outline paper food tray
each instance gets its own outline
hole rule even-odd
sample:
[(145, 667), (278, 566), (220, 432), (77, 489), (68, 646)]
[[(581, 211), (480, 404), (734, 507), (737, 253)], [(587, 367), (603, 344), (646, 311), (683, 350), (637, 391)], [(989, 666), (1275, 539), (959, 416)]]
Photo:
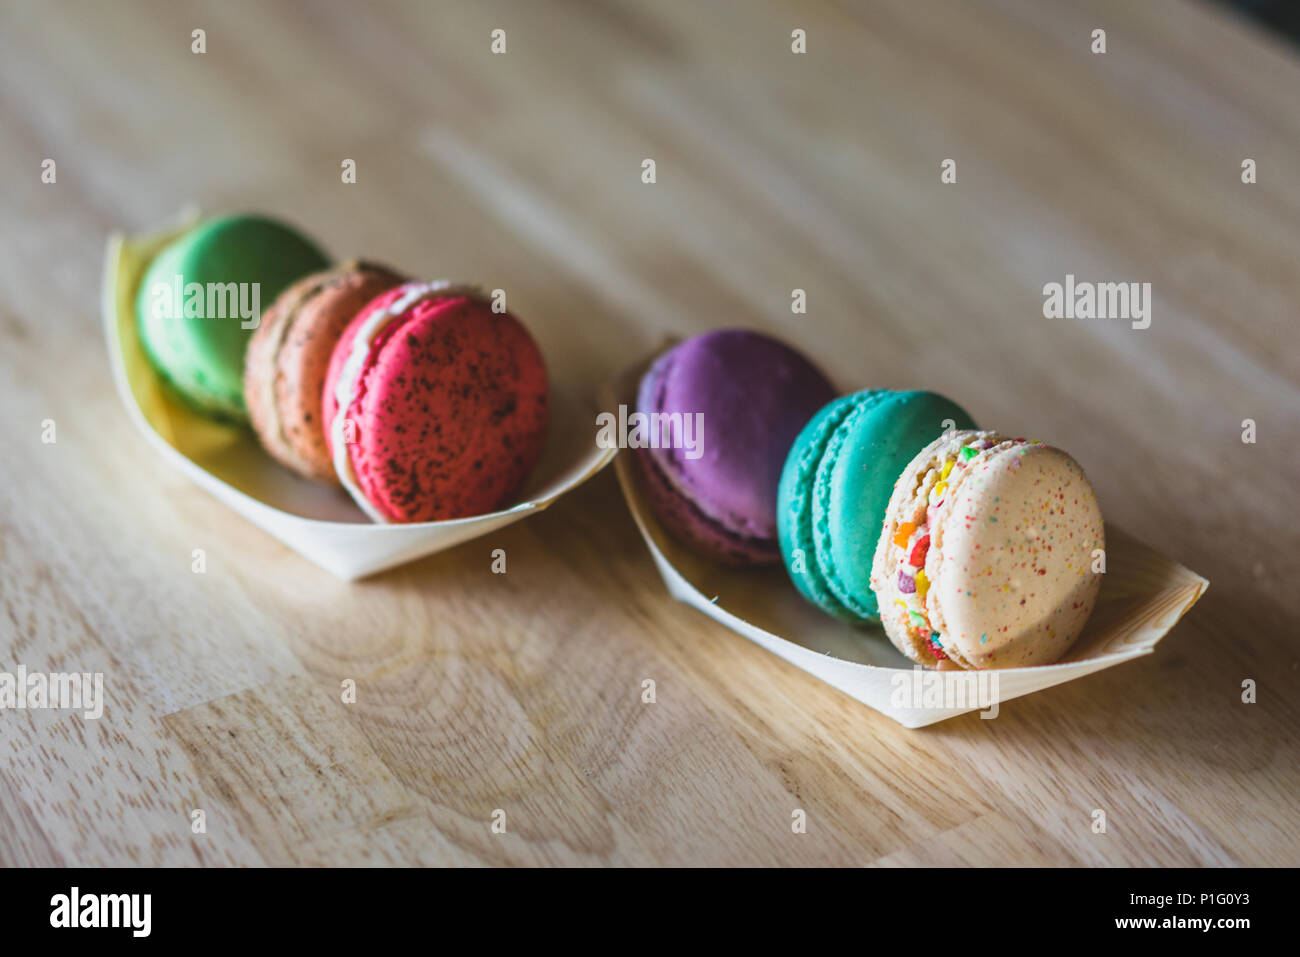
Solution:
[[(856, 627), (836, 620), (807, 602), (796, 590), (782, 567), (730, 568), (696, 556), (659, 526), (643, 495), (631, 450), (618, 457), (615, 468), (625, 499), (670, 595), (841, 691), (910, 728), (926, 726), (975, 709), (993, 714), (985, 697), (991, 688), (999, 704), (1148, 654), (1203, 593), (1209, 581), (1108, 524), (1106, 528), (1106, 572), (1095, 609), (1082, 635), (1059, 664), (978, 672), (923, 671), (894, 648), (880, 627)], [(636, 387), (647, 359), (601, 388), (600, 407), (617, 415), (619, 403), (635, 409)]]
[(263, 451), (251, 430), (209, 421), (190, 409), (163, 381), (149, 361), (139, 340), (135, 309), (135, 293), (153, 256), (197, 221), (198, 212), (188, 212), (176, 227), (142, 238), (115, 233), (108, 241), (102, 303), (105, 331), (116, 387), (133, 423), (166, 462), (223, 503), (306, 558), (344, 579), (355, 579), (449, 548), (536, 513), (601, 470), (614, 456), (615, 450), (596, 447), (593, 409), (557, 389), (552, 389), (552, 411), (546, 451), (526, 486), (521, 501), (501, 511), (457, 520), (404, 524), (373, 524), (344, 491), (295, 476)]

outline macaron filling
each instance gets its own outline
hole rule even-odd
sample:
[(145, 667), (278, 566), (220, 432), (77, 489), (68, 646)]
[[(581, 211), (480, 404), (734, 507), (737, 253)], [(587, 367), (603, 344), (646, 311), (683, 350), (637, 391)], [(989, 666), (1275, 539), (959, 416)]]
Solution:
[(930, 544), (929, 524), (902, 523), (894, 537), (895, 545), (903, 538), (904, 547), (898, 561), (897, 588), (902, 597), (895, 600), (895, 604), (905, 609), (909, 620), (908, 629), (918, 640), (928, 640), (935, 657), (942, 660), (948, 656), (943, 652), (940, 636), (931, 628), (924, 600), (929, 588), (929, 583), (924, 570), (924, 560)]
[[(884, 530), (889, 538), (885, 557), (894, 575), (889, 585), (896, 595), (892, 603), (901, 610), (899, 621), (911, 647), (924, 650), (937, 661), (954, 658), (953, 648), (946, 649), (942, 631), (934, 626), (927, 599), (932, 583), (926, 572), (932, 533), (939, 530), (945, 514), (940, 509), (955, 493), (971, 465), (981, 454), (995, 448), (1006, 448), (1033, 443), (1021, 438), (1006, 440), (992, 432), (981, 432), (967, 438), (958, 445), (940, 449), (938, 455), (918, 476), (910, 504), (903, 509), (906, 519)], [(968, 667), (967, 663), (958, 656), (958, 663)]]
[(479, 288), (445, 281), (436, 281), (429, 283), (409, 283), (393, 302), (369, 315), (356, 334), (335, 384), (335, 398), (339, 407), (331, 423), (331, 442), (333, 462), (338, 478), (353, 499), (374, 522), (389, 523), (392, 519), (372, 503), (363, 491), (352, 460), (350, 439), (355, 439), (355, 423), (350, 428), (352, 408), (364, 392), (364, 374), (371, 356), (394, 329), (393, 323), (424, 299), (464, 297), (484, 301), (485, 297)]

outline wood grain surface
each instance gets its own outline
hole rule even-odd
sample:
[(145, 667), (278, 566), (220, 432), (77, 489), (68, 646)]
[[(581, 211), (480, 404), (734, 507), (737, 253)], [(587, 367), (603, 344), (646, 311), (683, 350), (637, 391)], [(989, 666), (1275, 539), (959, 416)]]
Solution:
[[(0, 864), (834, 864), (1300, 864), (1300, 774), (1296, 755), (1300, 534), (1293, 511), (1300, 464), (1300, 57), (1282, 42), (1212, 6), (1182, 1), (639, 2), (466, 3), (6, 3), (0, 14), (0, 669), (104, 671), (109, 705), (98, 722), (57, 711), (0, 711)], [(304, 226), (339, 256), (363, 254), (421, 275), (462, 277), (501, 287), (544, 346), (553, 376), (586, 391), (662, 338), (734, 323), (799, 342), (844, 387), (930, 387), (960, 400), (978, 421), (1067, 447), (1086, 467), (1110, 520), (1211, 580), (1206, 597), (1149, 658), (1007, 704), (993, 722), (972, 715), (909, 732), (668, 598), (608, 471), (545, 513), (473, 543), (353, 585), (337, 582), (172, 473), (133, 429), (113, 391), (97, 310), (106, 234), (165, 224), (186, 204), (273, 212)], [(1042, 286), (1065, 278), (1152, 283), (1153, 323), (1044, 319)], [(791, 314), (791, 289), (807, 290), (808, 314)], [(491, 549), (507, 550), (508, 574), (491, 574)], [(791, 54), (792, 29), (807, 30), (808, 53)], [(1106, 29), (1108, 53), (1090, 53), (1092, 29)], [(492, 29), (506, 29), (507, 53), (489, 52)], [(1257, 161), (1258, 183), (1241, 182), (1242, 159)], [(357, 161), (357, 183), (340, 183), (343, 159)], [(642, 159), (657, 161), (657, 183), (641, 183)], [(1257, 681), (1258, 704), (1242, 703), (1243, 680)], [(191, 53), (193, 29), (206, 30), (207, 53)], [(57, 182), (41, 183), (43, 159), (56, 160)], [(939, 182), (946, 158), (956, 160), (957, 183)], [(191, 572), (193, 549), (206, 550), (206, 574)], [(191, 833), (192, 810), (205, 811), (207, 833)]]

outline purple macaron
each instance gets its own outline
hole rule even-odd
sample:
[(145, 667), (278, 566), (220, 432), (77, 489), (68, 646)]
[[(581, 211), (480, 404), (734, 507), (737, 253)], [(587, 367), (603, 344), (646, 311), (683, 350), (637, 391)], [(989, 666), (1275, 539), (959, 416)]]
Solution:
[(801, 429), (836, 393), (827, 378), (802, 355), (775, 339), (747, 330), (728, 328), (689, 338), (658, 358), (640, 381), (636, 406), (642, 424), (653, 423), (635, 454), (649, 504), (665, 528), (705, 557), (731, 564), (761, 564), (780, 560), (775, 527), (777, 490), (786, 455)]

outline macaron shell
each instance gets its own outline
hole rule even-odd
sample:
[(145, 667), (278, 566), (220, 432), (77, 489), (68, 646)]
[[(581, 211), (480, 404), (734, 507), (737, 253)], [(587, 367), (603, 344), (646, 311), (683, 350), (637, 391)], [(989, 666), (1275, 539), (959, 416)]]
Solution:
[(870, 583), (873, 560), (895, 483), (915, 456), (948, 427), (973, 428), (974, 423), (963, 409), (943, 396), (924, 391), (888, 392), (850, 414), (831, 437), (814, 485), (813, 529), (818, 565), (831, 590), (841, 603), (867, 621), (879, 620), (879, 603)]
[(787, 457), (778, 488), (777, 519), (778, 543), (787, 572), (802, 595), (829, 614), (847, 621), (858, 621), (859, 617), (843, 605), (826, 583), (817, 560), (813, 529), (812, 506), (813, 491), (819, 465), (823, 461), (830, 438), (847, 416), (864, 403), (873, 401), (883, 393), (879, 391), (865, 391), (835, 399), (818, 411), (796, 438)]
[[(356, 433), (347, 450), (359, 487), (368, 502), (391, 522), (415, 522), (453, 519), (490, 512), (518, 490), (541, 455), (549, 416), (549, 389), (544, 360), (525, 328), (509, 314), (495, 314), (487, 304), (462, 296), (422, 298), (394, 320), (371, 343), (353, 401), (347, 413)], [(332, 420), (339, 412), (334, 388), (359, 330), (369, 315), (402, 297), (405, 285), (376, 298), (350, 323), (333, 355), (323, 394), (327, 442), (333, 449)]]
[[(243, 381), (245, 351), (259, 315), (293, 280), (328, 266), (327, 258), (310, 240), (282, 223), (256, 216), (231, 216), (205, 221), (163, 250), (150, 264), (137, 294), (137, 310), (142, 344), (158, 371), (197, 409), (215, 418), (238, 422), (246, 421)], [(181, 276), (182, 286), (196, 282), (205, 288), (205, 311), (209, 284), (245, 283), (245, 302), (252, 307), (252, 286), (256, 286), (258, 315), (246, 321), (238, 315), (224, 317), (161, 314), (154, 307), (163, 291), (171, 288), (174, 276)]]
[[(246, 366), (246, 399), (253, 425), (267, 450), (287, 467), (314, 479), (334, 483), (338, 481), (325, 437), (321, 402), (324, 384), (335, 345), (352, 319), (375, 297), (403, 283), (403, 278), (385, 268), (352, 264), (312, 275), (294, 284), (279, 297), (250, 342)], [(265, 409), (267, 376), (271, 377), (275, 409)]]
[(925, 568), (931, 584), (926, 603), (931, 623), (956, 662), (968, 668), (1001, 668), (1049, 664), (1058, 660), (1080, 634), (1095, 604), (1102, 577), (1092, 571), (1094, 549), (1104, 549), (1104, 523), (1095, 495), (1081, 467), (1065, 452), (1048, 446), (1033, 444), (994, 448), (973, 460), (951, 496), (937, 512)]
[[(348, 323), (335, 346), (332, 353), (321, 398), (324, 432), (327, 446), (333, 459), (333, 432), (332, 425), (339, 408), (336, 389), (344, 364), (353, 350), (359, 332), (374, 313), (386, 309), (401, 298), (407, 286), (403, 285), (385, 292), (373, 299)], [(367, 356), (367, 368), (373, 361), (375, 350), (371, 349)], [(364, 387), (364, 372), (359, 387)]]
[(276, 354), (293, 318), (294, 311), (313, 289), (320, 285), (322, 273), (315, 273), (299, 280), (289, 286), (263, 314), (261, 323), (250, 338), (245, 355), (244, 390), (246, 408), (251, 424), (264, 449), (282, 464), (296, 471), (300, 470), (303, 464), (297, 460), (278, 426), (278, 414), (274, 391), (266, 386), (274, 383)]
[[(747, 537), (731, 531), (696, 507), (692, 500), (666, 478), (660, 465), (648, 448), (630, 449), (642, 480), (642, 488), (648, 503), (660, 523), (673, 535), (684, 542), (694, 551), (714, 561), (731, 565), (759, 564), (774, 561), (776, 557), (775, 545), (769, 540)], [(670, 350), (655, 361), (643, 376), (638, 387), (637, 410), (651, 410), (655, 408), (666, 369), (672, 364), (674, 353)]]
[(878, 398), (875, 402), (857, 404), (829, 435), (814, 477), (810, 502), (810, 524), (817, 575), (836, 601), (855, 622), (872, 622), (878, 616), (873, 594), (862, 595), (847, 584), (838, 567), (833, 549), (833, 539), (857, 535), (856, 524), (862, 517), (851, 514), (850, 510), (844, 510), (837, 517), (837, 527), (831, 528), (831, 503), (836, 493), (835, 467), (858, 424), (868, 415), (871, 408), (882, 400)]
[(833, 386), (815, 366), (793, 348), (773, 338), (745, 329), (720, 329), (681, 342), (656, 362), (654, 394), (641, 393), (637, 411), (697, 417), (704, 423), (696, 458), (680, 446), (646, 450), (667, 481), (702, 513), (738, 537), (770, 541), (769, 558), (776, 561), (776, 499), (780, 476), (789, 448), (804, 425), (835, 394)]
[(642, 478), (642, 490), (655, 516), (664, 527), (698, 554), (713, 561), (730, 565), (751, 565), (776, 561), (776, 548), (769, 540), (747, 539), (727, 530), (704, 514), (667, 482), (651, 457), (642, 449), (635, 449), (634, 461)]

